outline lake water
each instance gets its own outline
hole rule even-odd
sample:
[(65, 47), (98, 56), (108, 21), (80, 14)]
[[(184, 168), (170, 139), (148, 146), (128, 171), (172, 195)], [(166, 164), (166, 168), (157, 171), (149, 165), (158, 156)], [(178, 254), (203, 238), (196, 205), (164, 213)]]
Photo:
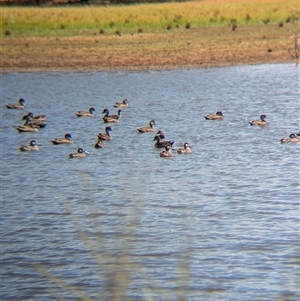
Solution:
[[(281, 144), (279, 140), (299, 130), (299, 68), (293, 64), (282, 64), (167, 71), (10, 73), (2, 73), (1, 106), (1, 300), (78, 300), (84, 296), (97, 300), (207, 300), (299, 300), (299, 143)], [(179, 155), (173, 150), (173, 158), (160, 158), (158, 149), (153, 146), (153, 133), (139, 134), (136, 129), (147, 124), (153, 118), (156, 122), (156, 128), (164, 131), (167, 139), (175, 141), (173, 148), (178, 149), (187, 141), (192, 147), (192, 155)], [(96, 135), (105, 129), (101, 113), (105, 107), (115, 114), (117, 110), (111, 105), (128, 98), (130, 107), (122, 110), (121, 122), (112, 125), (112, 138), (103, 149), (95, 149)], [(13, 126), (21, 124), (21, 117), (30, 111), (36, 114), (47, 114), (47, 126), (36, 133), (17, 133)], [(18, 146), (27, 143), (33, 138), (42, 144), (39, 152), (19, 152)], [(54, 146), (49, 141), (55, 137), (60, 137), (71, 132), (75, 144)], [(258, 118), (263, 112), (268, 116), (269, 125), (262, 128), (250, 126), (249, 121)], [(21, 97), (27, 101), (24, 111), (6, 109), (4, 104), (17, 101)], [(77, 147), (83, 147), (91, 153), (84, 159), (69, 159), (67, 154), (76, 151)], [(95, 118), (76, 118), (75, 111), (96, 108)], [(204, 115), (219, 110), (224, 113), (224, 121), (206, 121)]]

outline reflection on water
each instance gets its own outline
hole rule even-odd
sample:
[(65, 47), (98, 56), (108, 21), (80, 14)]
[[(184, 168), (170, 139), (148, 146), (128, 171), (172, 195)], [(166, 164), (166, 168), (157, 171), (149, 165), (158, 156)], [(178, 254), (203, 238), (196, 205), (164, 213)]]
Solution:
[[(48, 300), (80, 298), (83, 291), (86, 296), (99, 300), (180, 300), (222, 300), (299, 300), (299, 235), (299, 143), (283, 145), (278, 140), (299, 129), (298, 69), (293, 65), (265, 65), (193, 70), (126, 72), (42, 73), (12, 73), (2, 74), (1, 136), (2, 198), (1, 214), (2, 300)], [(157, 128), (164, 130), (167, 140), (175, 140), (174, 149), (181, 148), (186, 141), (192, 146), (192, 155), (178, 155), (174, 150), (172, 158), (160, 158), (158, 149), (153, 147), (153, 133), (139, 134), (136, 129), (147, 124), (152, 117), (156, 120)], [(130, 108), (123, 109), (120, 123), (111, 125), (113, 139), (102, 149), (94, 149), (98, 133), (104, 131), (101, 112), (107, 107), (113, 115), (118, 111), (112, 105), (126, 97), (129, 101)], [(48, 114), (47, 127), (36, 133), (17, 133), (12, 125), (21, 124), (20, 118), (30, 111), (36, 114)], [(19, 153), (18, 146), (36, 138), (42, 145), (39, 152)], [(55, 137), (60, 137), (69, 132), (73, 134), (74, 144), (54, 146), (49, 141)], [(22, 96), (26, 101), (25, 111), (8, 110), (3, 107), (5, 103), (17, 101)], [(72, 160), (66, 157), (78, 147), (83, 147), (91, 153), (83, 160)], [(267, 114), (270, 124), (263, 128), (251, 127), (248, 122), (259, 117), (263, 113)], [(96, 107), (95, 118), (76, 118), (75, 111)], [(225, 116), (223, 121), (206, 121), (203, 115), (222, 110)]]

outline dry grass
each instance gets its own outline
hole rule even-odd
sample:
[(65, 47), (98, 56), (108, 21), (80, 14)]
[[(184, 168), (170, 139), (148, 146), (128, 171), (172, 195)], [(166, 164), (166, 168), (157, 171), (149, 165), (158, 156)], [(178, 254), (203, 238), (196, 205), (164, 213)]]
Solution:
[(78, 7), (2, 7), (1, 65), (2, 71), (11, 70), (34, 70), (91, 69), (95, 70), (114, 69), (168, 68), (183, 67), (216, 66), (259, 63), (274, 63), (290, 61), (298, 56), (296, 52), (298, 40), (290, 38), (291, 32), (295, 37), (299, 36), (296, 24), (299, 19), (298, 0), (204, 0), (180, 3), (131, 5), (125, 6), (94, 7), (90, 6)]
[(238, 25), (234, 32), (230, 26), (224, 27), (213, 27), (193, 29), (186, 31), (166, 31), (157, 33), (139, 34), (103, 35), (99, 34), (94, 36), (56, 37), (42, 38), (36, 37), (24, 38), (4, 37), (1, 42), (1, 65), (2, 71), (11, 70), (96, 70), (119, 69), (158, 69), (212, 66), (240, 65), (245, 64), (290, 62), (294, 60), (288, 50), (293, 50), (294, 42), (290, 35), (295, 26), (290, 23), (282, 27), (275, 25)]
[(297, 0), (204, 0), (179, 3), (147, 4), (136, 5), (97, 7), (90, 6), (78, 7), (2, 7), (1, 12), (2, 16), (1, 21), (2, 29), (1, 36), (7, 30), (15, 37), (23, 37), (79, 36), (92, 35), (102, 30), (104, 34), (115, 34), (117, 30), (123, 34), (136, 34), (140, 29), (145, 33), (150, 33), (168, 30), (186, 30), (186, 28), (201, 28), (209, 26), (228, 26), (235, 22), (239, 25), (268, 23), (275, 24), (291, 22), (299, 16), (299, 4)]

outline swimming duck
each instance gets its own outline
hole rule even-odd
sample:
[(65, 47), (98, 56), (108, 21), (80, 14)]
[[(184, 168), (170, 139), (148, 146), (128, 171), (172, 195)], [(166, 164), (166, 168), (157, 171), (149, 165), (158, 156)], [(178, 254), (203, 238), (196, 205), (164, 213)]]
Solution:
[(55, 138), (52, 140), (51, 141), (54, 145), (65, 144), (73, 144), (73, 141), (72, 137), (70, 133), (67, 133), (63, 136), (65, 137), (59, 138)]
[(184, 148), (178, 149), (177, 152), (179, 154), (190, 154), (191, 152), (190, 146), (186, 141), (184, 144)]
[(155, 141), (157, 142), (153, 145), (158, 148), (163, 148), (168, 145), (171, 147), (173, 146), (174, 142), (175, 141), (160, 141), (160, 137), (159, 136), (155, 136), (153, 140), (154, 141)]
[(106, 147), (105, 146), (105, 144), (104, 144), (102, 139), (100, 139), (97, 135), (98, 139), (97, 143), (93, 146), (97, 149)]
[(119, 108), (118, 113), (117, 115), (109, 115), (109, 111), (108, 109), (104, 109), (102, 113), (102, 114), (106, 114), (105, 115), (103, 118), (104, 122), (109, 123), (114, 123), (119, 122), (120, 116), (121, 118), (121, 112), (122, 112)]
[(30, 119), (32, 118), (28, 115), (24, 115), (22, 119), (20, 120), (25, 120), (25, 124), (24, 125), (41, 128), (44, 128), (47, 124), (42, 121), (35, 119), (37, 120)]
[(156, 137), (157, 135), (160, 139), (164, 139), (165, 137), (165, 135), (163, 131), (162, 130), (158, 130), (157, 134), (156, 132)]
[(19, 99), (17, 104), (8, 104), (4, 105), (7, 107), (5, 108), (12, 109), (24, 109), (25, 107), (25, 100), (22, 98)]
[(88, 112), (82, 111), (78, 111), (74, 114), (78, 117), (94, 117), (93, 111), (94, 113), (95, 111), (96, 110), (92, 107), (90, 107)]
[(17, 131), (20, 132), (37, 132), (38, 130), (38, 128), (26, 125), (27, 126), (23, 125), (25, 126), (14, 126)]
[(109, 126), (105, 128), (105, 133), (99, 133), (98, 135), (98, 139), (101, 140), (108, 141), (106, 140), (110, 140), (113, 138), (110, 135), (110, 131), (112, 131), (111, 127)]
[(222, 120), (224, 117), (223, 113), (220, 111), (218, 111), (214, 114), (209, 114), (205, 116), (205, 119), (208, 120)]
[(165, 148), (166, 149), (161, 152), (160, 153), (160, 157), (172, 157), (172, 153), (171, 148), (169, 145), (166, 145)]
[(38, 115), (34, 116), (32, 112), (30, 112), (26, 115), (29, 116), (30, 120), (36, 121), (35, 120), (41, 121), (45, 121), (47, 116), (48, 115)]
[(26, 116), (24, 125), (22, 126), (14, 126), (17, 131), (22, 132), (37, 132), (39, 127), (35, 125), (31, 124), (28, 124), (28, 116)]
[(130, 105), (127, 103), (129, 103), (127, 99), (125, 97), (121, 103), (117, 102), (113, 105), (113, 107), (120, 108), (126, 108)]
[(254, 120), (250, 122), (249, 122), (251, 126), (256, 125), (260, 126), (264, 126), (268, 124), (268, 123), (265, 119), (268, 117), (264, 114), (263, 113), (260, 117), (260, 120)]
[(154, 127), (155, 123), (156, 125), (155, 120), (150, 120), (149, 125), (150, 126), (146, 126), (136, 129), (141, 133), (150, 132), (154, 132), (157, 130)]
[(86, 157), (87, 154), (89, 154), (89, 152), (84, 150), (83, 148), (78, 148), (77, 153), (71, 153), (68, 155), (70, 159), (71, 158), (82, 158)]
[(42, 145), (36, 142), (38, 141), (34, 140), (31, 140), (27, 146), (23, 145), (19, 146), (19, 150), (22, 151), (37, 151), (39, 150), (39, 146)]
[(283, 143), (298, 142), (299, 142), (299, 137), (298, 139), (297, 135), (300, 136), (300, 134), (296, 133), (291, 133), (289, 137), (290, 138), (284, 138), (280, 140), (282, 144)]

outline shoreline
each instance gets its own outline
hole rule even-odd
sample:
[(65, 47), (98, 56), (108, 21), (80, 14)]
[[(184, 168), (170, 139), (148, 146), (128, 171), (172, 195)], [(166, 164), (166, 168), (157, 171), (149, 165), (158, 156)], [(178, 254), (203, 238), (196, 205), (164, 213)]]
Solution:
[(54, 67), (50, 68), (46, 67), (37, 67), (15, 68), (1, 68), (0, 73), (44, 73), (59, 72), (63, 73), (74, 72), (132, 72), (155, 71), (161, 71), (184, 70), (200, 69), (217, 68), (235, 67), (244, 66), (254, 66), (265, 65), (288, 64), (294, 64), (298, 66), (299, 62), (295, 60), (289, 60), (285, 61), (272, 62), (266, 61), (260, 62), (262, 61), (240, 64), (224, 64), (192, 65), (188, 65), (184, 66), (180, 65), (172, 66), (158, 66), (138, 67), (140, 68), (128, 66), (120, 68), (116, 67), (101, 67), (95, 68), (87, 67), (75, 68), (59, 67), (61, 68)]

